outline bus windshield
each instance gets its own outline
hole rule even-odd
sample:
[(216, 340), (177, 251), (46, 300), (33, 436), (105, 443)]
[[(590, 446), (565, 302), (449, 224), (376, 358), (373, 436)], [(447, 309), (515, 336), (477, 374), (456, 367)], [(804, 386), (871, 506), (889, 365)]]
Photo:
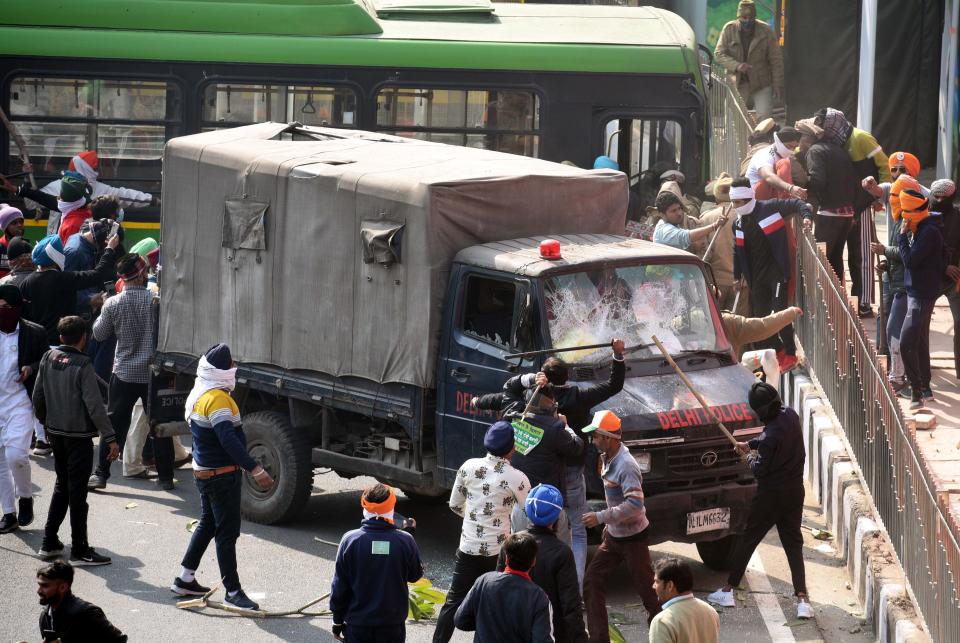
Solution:
[[(617, 267), (558, 275), (547, 279), (545, 287), (545, 306), (553, 348), (565, 348), (606, 342), (615, 337), (623, 339), (628, 347), (651, 343), (651, 335), (656, 335), (672, 354), (688, 351), (725, 351), (730, 347), (714, 318), (711, 300), (703, 274), (697, 266), (689, 264), (656, 264), (650, 265)], [(562, 356), (570, 362), (591, 362), (609, 356), (609, 348), (566, 352)], [(633, 351), (633, 357), (645, 358), (660, 355), (656, 346)]]

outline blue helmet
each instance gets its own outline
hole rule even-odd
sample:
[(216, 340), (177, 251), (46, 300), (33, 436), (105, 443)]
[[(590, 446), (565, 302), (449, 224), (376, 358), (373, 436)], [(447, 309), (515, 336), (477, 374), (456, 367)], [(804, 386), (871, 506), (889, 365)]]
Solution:
[(614, 160), (608, 156), (602, 155), (596, 158), (594, 162), (593, 169), (609, 169), (619, 171), (620, 169), (619, 164)]
[(541, 526), (549, 526), (556, 522), (563, 509), (563, 497), (559, 490), (554, 486), (547, 484), (539, 484), (530, 491), (525, 502), (525, 511), (527, 516), (534, 525)]

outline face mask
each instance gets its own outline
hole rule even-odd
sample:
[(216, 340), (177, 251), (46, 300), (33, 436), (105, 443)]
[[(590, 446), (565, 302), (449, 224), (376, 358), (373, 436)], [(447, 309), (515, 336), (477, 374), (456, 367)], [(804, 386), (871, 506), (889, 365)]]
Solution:
[(741, 29), (748, 30), (752, 30), (755, 22), (754, 19), (740, 19), (739, 21)]
[(751, 199), (749, 202), (742, 206), (734, 208), (739, 215), (748, 215), (752, 213), (755, 207), (756, 203), (756, 199)]
[(0, 308), (0, 331), (7, 333), (11, 333), (16, 329), (21, 317), (21, 306), (8, 306)]
[(777, 155), (781, 158), (788, 158), (792, 154), (792, 150), (780, 140), (776, 133), (774, 133), (774, 142), (776, 149)]

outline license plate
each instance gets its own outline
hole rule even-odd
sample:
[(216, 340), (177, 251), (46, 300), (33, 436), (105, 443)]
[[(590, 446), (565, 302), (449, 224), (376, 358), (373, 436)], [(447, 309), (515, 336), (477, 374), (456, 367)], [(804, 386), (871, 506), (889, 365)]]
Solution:
[(730, 508), (726, 507), (715, 508), (702, 511), (687, 513), (687, 527), (686, 531), (687, 535), (716, 530), (727, 529), (730, 527)]

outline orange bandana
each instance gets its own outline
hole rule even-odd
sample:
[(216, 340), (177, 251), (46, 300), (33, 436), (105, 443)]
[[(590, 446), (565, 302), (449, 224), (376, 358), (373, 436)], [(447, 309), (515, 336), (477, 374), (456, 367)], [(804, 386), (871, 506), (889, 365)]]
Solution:
[(920, 193), (920, 186), (917, 180), (907, 175), (902, 175), (891, 185), (889, 201), (892, 217), (896, 221), (900, 220), (902, 208), (901, 201), (901, 194), (903, 190), (911, 190)]
[[(392, 524), (393, 524), (393, 514), (397, 498), (392, 487), (387, 487), (389, 491), (389, 495), (387, 499), (379, 503), (372, 503), (367, 500), (365, 496), (361, 496), (361, 505), (363, 509), (366, 517), (374, 517), (381, 518)], [(373, 514), (370, 516), (365, 514)]]
[(905, 189), (900, 193), (900, 203), (902, 210), (902, 217), (907, 223), (909, 232), (915, 232), (919, 223), (929, 216), (928, 201), (919, 190)]

